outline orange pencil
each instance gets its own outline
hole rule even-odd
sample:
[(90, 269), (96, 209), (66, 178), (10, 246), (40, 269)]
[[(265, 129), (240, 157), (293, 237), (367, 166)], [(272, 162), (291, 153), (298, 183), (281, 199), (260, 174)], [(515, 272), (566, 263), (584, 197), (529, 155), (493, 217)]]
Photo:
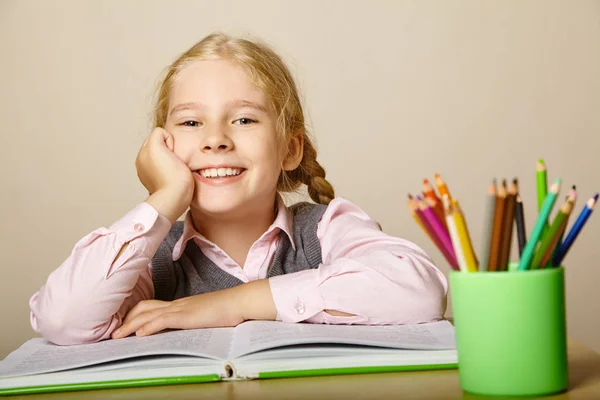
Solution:
[(452, 199), (447, 186), (445, 182), (441, 177), (440, 174), (436, 173), (435, 175), (434, 173), (435, 183), (441, 196), (447, 195), (450, 201)]

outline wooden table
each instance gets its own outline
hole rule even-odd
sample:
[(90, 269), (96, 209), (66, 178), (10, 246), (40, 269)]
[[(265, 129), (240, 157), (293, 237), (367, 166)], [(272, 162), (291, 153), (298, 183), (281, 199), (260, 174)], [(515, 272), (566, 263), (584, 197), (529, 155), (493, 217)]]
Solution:
[[(264, 400), (307, 399), (311, 400), (326, 399), (480, 399), (485, 397), (471, 395), (460, 390), (457, 370), (440, 370), (434, 371), (349, 375), (229, 382), (166, 386), (148, 388), (116, 389), (10, 397), (28, 399), (118, 399), (165, 399), (169, 400), (192, 399), (259, 399)], [(574, 340), (569, 340), (568, 345), (570, 385), (568, 392), (546, 397), (546, 399), (600, 399), (600, 355)]]

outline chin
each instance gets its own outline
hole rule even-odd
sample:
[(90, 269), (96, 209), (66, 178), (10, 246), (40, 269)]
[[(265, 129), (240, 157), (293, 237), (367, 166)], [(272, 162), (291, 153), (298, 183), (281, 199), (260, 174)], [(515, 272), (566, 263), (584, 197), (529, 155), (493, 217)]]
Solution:
[(231, 196), (206, 196), (198, 197), (195, 196), (193, 200), (193, 206), (201, 212), (209, 214), (222, 214), (231, 213), (242, 206), (242, 201)]

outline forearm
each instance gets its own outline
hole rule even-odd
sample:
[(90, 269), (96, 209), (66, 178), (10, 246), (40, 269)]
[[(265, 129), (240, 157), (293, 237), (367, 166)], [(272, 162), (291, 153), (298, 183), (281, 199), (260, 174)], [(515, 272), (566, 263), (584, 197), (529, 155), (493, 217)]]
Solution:
[(138, 301), (153, 296), (152, 278), (148, 266), (150, 259), (146, 251), (152, 251), (163, 238), (171, 226), (163, 217), (155, 224), (156, 212), (147, 205), (142, 205), (137, 207), (108, 229), (100, 228), (80, 240), (74, 247), (70, 255), (61, 266), (51, 273), (46, 282), (30, 299), (31, 323), (34, 330), (53, 342), (61, 344), (71, 344), (95, 341), (108, 337), (111, 329), (118, 324), (125, 313)]
[(193, 185), (191, 188), (187, 186), (181, 185), (181, 187), (169, 187), (156, 191), (147, 198), (145, 202), (153, 207), (161, 215), (167, 218), (170, 222), (172, 224), (186, 211), (189, 205), (188, 197), (191, 197), (193, 190)]
[(231, 289), (231, 293), (235, 298), (234, 304), (238, 306), (242, 316), (242, 320), (275, 320), (277, 315), (277, 310), (274, 303), (268, 279), (259, 279), (235, 287)]
[(271, 278), (271, 288), (280, 319), (289, 322), (305, 321), (318, 323), (387, 324), (404, 324), (434, 321), (442, 317), (445, 310), (446, 281), (442, 274), (424, 259), (410, 255), (399, 257), (389, 252), (381, 251), (365, 256), (339, 259), (328, 265), (322, 265), (317, 269)]

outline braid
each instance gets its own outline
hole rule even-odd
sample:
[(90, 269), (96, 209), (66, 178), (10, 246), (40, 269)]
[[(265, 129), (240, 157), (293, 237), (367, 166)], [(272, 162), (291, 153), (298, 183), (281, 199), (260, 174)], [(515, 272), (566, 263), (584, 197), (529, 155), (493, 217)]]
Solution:
[(335, 196), (334, 190), (332, 186), (325, 178), (326, 173), (324, 169), (316, 159), (317, 154), (315, 149), (310, 140), (305, 136), (304, 145), (303, 158), (299, 168), (301, 170), (300, 179), (301, 182), (306, 184), (308, 189), (308, 193), (313, 201), (319, 204), (323, 204), (327, 205)]

